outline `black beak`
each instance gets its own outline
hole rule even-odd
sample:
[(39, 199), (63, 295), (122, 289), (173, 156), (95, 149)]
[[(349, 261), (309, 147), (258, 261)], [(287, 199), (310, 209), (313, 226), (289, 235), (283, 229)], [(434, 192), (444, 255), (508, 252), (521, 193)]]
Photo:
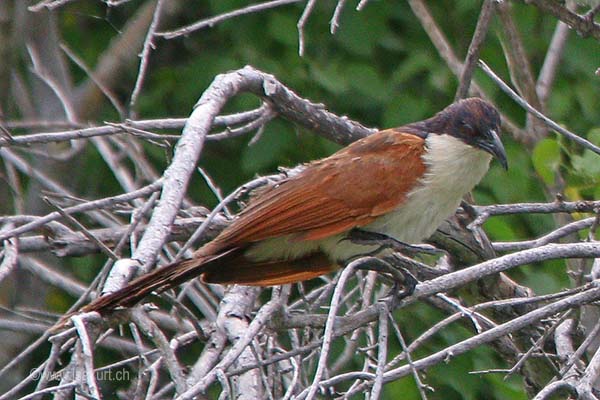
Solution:
[(479, 147), (490, 154), (499, 161), (503, 168), (506, 170), (508, 169), (507, 156), (503, 145), (496, 131), (494, 130), (489, 130), (487, 136), (478, 143)]

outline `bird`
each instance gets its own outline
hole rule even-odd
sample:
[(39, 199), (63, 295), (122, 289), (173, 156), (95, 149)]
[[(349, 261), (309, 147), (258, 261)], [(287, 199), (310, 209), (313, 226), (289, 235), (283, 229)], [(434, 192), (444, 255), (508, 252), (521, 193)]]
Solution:
[(501, 123), (499, 113), (493, 105), (481, 98), (467, 98), (451, 104), (430, 118), (398, 127), (378, 131), (343, 148), (328, 157), (307, 164), (302, 171), (262, 190), (249, 199), (248, 204), (217, 237), (194, 252), (191, 258), (175, 262), (136, 278), (120, 290), (103, 295), (82, 308), (82, 312), (96, 311), (105, 314), (117, 308), (131, 307), (153, 292), (160, 293), (198, 276), (204, 283), (273, 286), (309, 280), (336, 270), (349, 260), (372, 251), (375, 245), (347, 239), (356, 231), (393, 238), (400, 243), (417, 244), (429, 237), (445, 219), (455, 212), (464, 196), (485, 176), (492, 159), (496, 159), (504, 169), (508, 169), (506, 152), (499, 136)]

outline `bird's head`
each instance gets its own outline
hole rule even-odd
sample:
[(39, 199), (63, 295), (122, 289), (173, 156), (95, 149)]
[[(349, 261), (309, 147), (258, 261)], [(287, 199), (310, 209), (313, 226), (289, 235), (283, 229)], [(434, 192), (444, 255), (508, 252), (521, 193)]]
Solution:
[(453, 136), (461, 140), (469, 145), (487, 152), (497, 159), (504, 168), (507, 169), (507, 159), (504, 147), (499, 137), (500, 127), (500, 117), (498, 112), (493, 105), (479, 98), (470, 98), (461, 100), (450, 105), (431, 118), (421, 122), (419, 128), (430, 133), (445, 134)]
[(495, 107), (489, 103), (479, 98), (468, 98), (452, 104), (438, 114), (445, 121), (444, 132), (460, 139), (466, 143), (489, 153), (498, 160), (504, 169), (508, 168), (506, 152), (499, 136), (501, 123), (499, 114)]

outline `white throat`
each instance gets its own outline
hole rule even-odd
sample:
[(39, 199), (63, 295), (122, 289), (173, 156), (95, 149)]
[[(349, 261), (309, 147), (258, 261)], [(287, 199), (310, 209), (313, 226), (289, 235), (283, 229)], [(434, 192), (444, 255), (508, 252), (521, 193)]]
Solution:
[(425, 191), (438, 198), (452, 199), (457, 204), (450, 212), (454, 212), (463, 196), (472, 189), (483, 177), (487, 171), (492, 157), (489, 153), (469, 145), (457, 138), (449, 135), (430, 134), (426, 140), (426, 145), (428, 149), (423, 158), (425, 163), (428, 167), (423, 182), (423, 186), (416, 191)]

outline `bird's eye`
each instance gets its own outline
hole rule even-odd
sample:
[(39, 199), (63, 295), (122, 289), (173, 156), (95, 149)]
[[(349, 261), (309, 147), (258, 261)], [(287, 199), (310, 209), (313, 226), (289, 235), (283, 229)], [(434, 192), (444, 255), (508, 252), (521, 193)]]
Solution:
[(460, 121), (461, 127), (461, 129), (463, 132), (470, 133), (474, 132), (474, 130), (472, 126), (467, 122), (463, 120)]

